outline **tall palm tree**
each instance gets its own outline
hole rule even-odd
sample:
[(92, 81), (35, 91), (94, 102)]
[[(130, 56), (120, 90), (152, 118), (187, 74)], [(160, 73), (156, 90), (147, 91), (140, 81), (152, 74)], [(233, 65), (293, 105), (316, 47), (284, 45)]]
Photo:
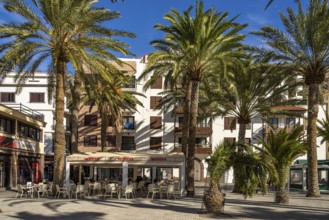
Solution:
[[(204, 6), (202, 1), (196, 1), (195, 14), (193, 18), (192, 13), (192, 7), (181, 14), (174, 9), (163, 17), (170, 22), (168, 26), (159, 24), (154, 27), (165, 33), (164, 39), (152, 41), (151, 44), (158, 50), (150, 55), (148, 59), (149, 63), (144, 75), (154, 71), (151, 81), (162, 75), (169, 76), (174, 79), (182, 78), (186, 79), (186, 83), (190, 83), (191, 86), (184, 86), (187, 88), (186, 93), (191, 95), (185, 97), (186, 104), (184, 106), (186, 114), (185, 117), (190, 116), (189, 125), (189, 132), (187, 168), (188, 177), (187, 192), (187, 196), (194, 196), (194, 171), (195, 143), (199, 89), (200, 82), (202, 82), (206, 75), (212, 73), (217, 67), (219, 72), (224, 71), (228, 65), (239, 63), (239, 59), (243, 53), (238, 50), (241, 46), (241, 42), (245, 37), (238, 32), (246, 26), (235, 23), (233, 19), (227, 19), (229, 13), (219, 13), (213, 8), (205, 11)], [(181, 76), (186, 74), (186, 77)], [(190, 108), (190, 113), (187, 112)]]
[(120, 129), (122, 122), (122, 111), (125, 109), (132, 111), (136, 110), (137, 105), (143, 106), (143, 104), (138, 100), (136, 96), (139, 95), (143, 96), (144, 95), (133, 91), (123, 91), (122, 88), (124, 85), (128, 83), (128, 77), (122, 76), (124, 77), (117, 77), (114, 81), (113, 85), (107, 83), (99, 80), (99, 79), (93, 76), (94, 80), (90, 80), (95, 86), (89, 86), (86, 91), (87, 91), (84, 102), (88, 102), (93, 101), (89, 108), (91, 109), (96, 105), (101, 118), (101, 144), (102, 152), (106, 152), (107, 142), (106, 144), (107, 131), (110, 115), (113, 120), (117, 134), (119, 134)]
[(298, 3), (298, 11), (296, 14), (290, 7), (287, 10), (288, 15), (280, 14), (283, 24), (285, 28), (285, 32), (272, 27), (263, 27), (261, 31), (254, 33), (264, 38), (269, 47), (259, 49), (259, 54), (271, 57), (271, 61), (276, 63), (285, 62), (293, 67), (292, 72), (303, 77), (305, 84), (308, 88), (308, 117), (307, 130), (308, 150), (307, 154), (308, 164), (308, 189), (307, 196), (312, 196), (316, 197), (320, 196), (318, 181), (317, 151), (316, 142), (317, 129), (316, 125), (318, 113), (319, 97), (320, 92), (319, 87), (324, 82), (325, 76), (329, 68), (329, 43), (329, 31), (327, 27), (329, 24), (328, 0), (310, 0), (310, 3), (304, 13), (300, 0)]
[[(102, 26), (102, 22), (110, 20), (118, 16), (118, 14), (102, 8), (95, 7), (97, 1), (81, 0), (35, 0), (35, 6), (33, 9), (22, 0), (3, 0), (3, 5), (6, 10), (12, 13), (16, 13), (24, 18), (21, 23), (9, 23), (0, 25), (0, 37), (11, 40), (2, 42), (0, 48), (1, 53), (0, 62), (0, 72), (3, 77), (9, 71), (16, 70), (16, 78), (19, 84), (22, 83), (29, 77), (40, 67), (41, 63), (50, 58), (49, 70), (55, 79), (55, 121), (56, 119), (55, 132), (54, 165), (54, 184), (62, 184), (64, 179), (65, 135), (63, 122), (64, 116), (64, 98), (66, 71), (68, 63), (71, 63), (76, 72), (83, 73), (82, 64), (97, 70), (101, 77), (102, 77), (110, 82), (114, 79), (108, 75), (107, 71), (111, 66), (107, 59), (117, 60), (108, 50), (114, 50), (128, 55), (127, 45), (125, 43), (112, 39), (113, 36), (133, 36), (128, 32), (112, 31)], [(38, 9), (38, 13), (33, 12)]]
[[(301, 100), (287, 100), (284, 95), (294, 87), (295, 87), (301, 84), (296, 81), (295, 85), (283, 83), (287, 81), (286, 72), (281, 72), (276, 66), (253, 62), (245, 62), (245, 67), (233, 67), (228, 75), (224, 78), (209, 77), (206, 81), (204, 90), (207, 95), (201, 100), (202, 106), (206, 106), (210, 109), (209, 113), (214, 117), (219, 116), (232, 116), (236, 119), (231, 123), (239, 123), (238, 142), (239, 145), (243, 145), (245, 141), (245, 135), (247, 127), (253, 117), (263, 117), (271, 113), (271, 106), (278, 105), (282, 105), (289, 103), (300, 101)], [(237, 181), (235, 181), (233, 192), (239, 192), (240, 190)], [(236, 172), (234, 172), (235, 179), (237, 179)], [(238, 147), (239, 152), (241, 152), (242, 148)], [(238, 168), (234, 167), (234, 171)]]
[(267, 138), (265, 139), (260, 139), (258, 143), (262, 146), (255, 146), (264, 156), (265, 160), (273, 166), (274, 170), (274, 177), (272, 174), (271, 179), (275, 181), (276, 188), (275, 201), (277, 203), (289, 203), (289, 196), (285, 188), (287, 183), (290, 167), (293, 161), (298, 157), (305, 154), (307, 150), (307, 145), (303, 140), (302, 133), (304, 129), (303, 126), (298, 126), (290, 132), (285, 129), (277, 131), (271, 130)]

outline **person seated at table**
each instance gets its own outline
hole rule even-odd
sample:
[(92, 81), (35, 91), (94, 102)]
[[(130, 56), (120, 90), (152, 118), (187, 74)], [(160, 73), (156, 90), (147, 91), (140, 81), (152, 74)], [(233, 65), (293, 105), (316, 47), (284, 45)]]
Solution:
[(140, 176), (137, 176), (136, 181), (135, 179), (136, 183), (138, 183), (144, 179)]
[(156, 177), (153, 181), (153, 182), (156, 186), (158, 182), (158, 179)]

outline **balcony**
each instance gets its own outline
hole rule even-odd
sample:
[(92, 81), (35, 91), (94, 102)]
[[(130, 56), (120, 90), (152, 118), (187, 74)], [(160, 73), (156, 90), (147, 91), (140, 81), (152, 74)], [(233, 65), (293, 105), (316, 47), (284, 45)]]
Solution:
[[(212, 154), (212, 146), (207, 144), (203, 145), (199, 144), (196, 144), (195, 150), (195, 154), (204, 154), (208, 155)], [(179, 146), (175, 146), (174, 151), (175, 152), (182, 152), (182, 149), (180, 145)]]
[[(287, 132), (291, 132), (295, 127), (296, 126), (284, 127), (278, 127), (274, 128), (276, 127), (272, 128), (271, 126), (267, 125), (265, 125), (263, 129), (264, 134), (269, 134), (272, 129), (273, 131), (273, 129), (277, 131), (284, 130), (285, 128)], [(305, 134), (305, 127), (304, 130), (302, 133), (302, 135)]]
[(30, 116), (38, 120), (44, 121), (44, 115), (24, 105), (20, 103), (21, 104), (7, 104), (5, 105), (13, 109), (22, 113)]
[[(196, 130), (196, 135), (208, 135), (208, 136), (212, 135), (213, 131), (212, 132), (212, 127), (197, 127)], [(182, 127), (175, 127), (175, 132), (178, 133), (182, 133)]]

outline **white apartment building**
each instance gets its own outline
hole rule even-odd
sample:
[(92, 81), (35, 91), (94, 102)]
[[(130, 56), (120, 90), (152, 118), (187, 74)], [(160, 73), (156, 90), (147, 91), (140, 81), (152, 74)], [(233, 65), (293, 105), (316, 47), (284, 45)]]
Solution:
[[(23, 113), (25, 108), (32, 112), (39, 113), (43, 115), (46, 126), (44, 129), (44, 133), (43, 140), (44, 144), (45, 162), (45, 179), (52, 179), (52, 175), (54, 144), (54, 140), (55, 108), (54, 104), (55, 100), (53, 99), (48, 102), (48, 75), (45, 73), (41, 73), (39, 72), (34, 74), (35, 77), (27, 79), (20, 93), (16, 93), (17, 84), (15, 81), (15, 73), (8, 73), (2, 81), (0, 85), (0, 103), (8, 106), (15, 109), (20, 109)], [(64, 122), (66, 125), (67, 135), (66, 137), (67, 147), (69, 147), (70, 140), (68, 115), (69, 111), (67, 109), (65, 110), (66, 116)]]
[[(137, 98), (143, 103), (143, 106), (137, 106), (137, 111), (133, 112), (125, 111), (123, 114), (123, 131), (118, 135), (112, 125), (108, 125), (107, 150), (111, 152), (119, 151), (132, 154), (136, 153), (145, 154), (162, 154), (182, 151), (180, 146), (183, 114), (181, 106), (176, 106), (169, 111), (165, 112), (156, 109), (156, 106), (162, 97), (160, 93), (164, 90), (163, 79), (159, 78), (148, 90), (144, 91), (143, 86), (150, 76), (138, 82), (135, 81), (141, 75), (145, 68), (147, 63), (147, 55), (139, 59), (121, 59), (129, 64), (131, 67), (120, 67), (124, 70), (132, 77), (132, 81), (124, 90), (132, 90), (143, 94), (145, 97), (141, 96)], [(54, 101), (48, 103), (47, 98), (47, 75), (43, 73), (36, 73), (33, 79), (27, 80), (20, 95), (15, 93), (16, 88), (16, 84), (14, 80), (14, 74), (10, 73), (3, 81), (0, 87), (0, 103), (10, 106), (22, 104), (45, 115), (46, 126), (44, 130), (45, 157), (46, 161), (45, 168), (51, 160), (46, 157), (51, 157), (53, 150)], [(211, 153), (216, 146), (224, 141), (233, 142), (238, 139), (238, 123), (232, 131), (229, 125), (232, 119), (228, 116), (226, 117), (219, 117), (211, 121), (207, 119), (198, 122), (196, 138), (197, 145), (196, 149), (195, 172), (195, 180), (203, 181), (207, 176), (207, 165), (205, 160)], [(95, 107), (91, 112), (88, 105), (80, 110), (79, 125), (79, 139), (78, 152), (73, 153), (101, 152), (100, 141), (100, 117)], [(269, 117), (267, 121), (277, 128), (291, 127), (298, 123), (306, 126), (307, 106), (297, 107), (293, 106), (278, 107), (278, 110), (284, 110), (293, 112), (295, 116), (275, 115)], [(246, 142), (256, 144), (258, 138), (265, 136), (268, 131), (267, 123), (259, 118), (253, 118), (248, 128), (246, 134)], [(321, 144), (321, 138), (317, 138), (318, 150), (318, 160), (328, 159), (327, 154), (328, 150), (325, 143)], [(166, 172), (161, 171), (162, 177), (171, 176), (178, 176), (178, 169), (165, 169)], [(224, 182), (233, 182), (233, 177), (232, 172), (227, 172)], [(328, 109), (320, 107), (319, 118), (324, 118)], [(50, 171), (45, 170), (46, 176), (52, 176)], [(93, 175), (94, 171), (88, 168), (90, 174)], [(69, 131), (67, 137), (67, 143), (69, 143)], [(69, 127), (69, 120), (66, 120), (67, 127)], [(306, 159), (306, 155), (300, 158), (301, 159)], [(136, 174), (137, 171), (130, 171)], [(150, 158), (154, 160), (158, 158)]]

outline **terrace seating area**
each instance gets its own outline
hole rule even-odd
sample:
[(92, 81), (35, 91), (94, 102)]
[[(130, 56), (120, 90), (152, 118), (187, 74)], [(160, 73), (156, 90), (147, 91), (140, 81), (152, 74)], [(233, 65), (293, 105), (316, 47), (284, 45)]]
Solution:
[(144, 181), (134, 182), (129, 182), (127, 186), (123, 186), (121, 182), (115, 183), (107, 183), (106, 181), (96, 182), (92, 182), (86, 181), (84, 185), (80, 184), (77, 185), (73, 183), (65, 184), (62, 186), (55, 184), (55, 194), (52, 193), (53, 183), (43, 184), (44, 183), (36, 184), (29, 182), (25, 185), (18, 185), (17, 188), (16, 198), (22, 199), (24, 197), (33, 199), (48, 198), (61, 199), (59, 198), (68, 199), (80, 199), (88, 197), (88, 198), (105, 199), (119, 199), (123, 198), (128, 199), (142, 198), (151, 199), (175, 199), (181, 196), (179, 181), (162, 181), (155, 183), (144, 183)]

